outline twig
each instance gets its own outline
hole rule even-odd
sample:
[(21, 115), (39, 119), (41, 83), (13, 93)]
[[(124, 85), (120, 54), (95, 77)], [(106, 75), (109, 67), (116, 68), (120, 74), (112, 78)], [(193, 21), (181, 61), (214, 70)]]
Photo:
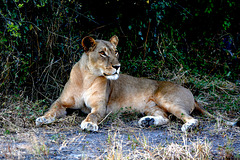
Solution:
[(89, 34), (90, 34), (96, 30), (103, 28), (111, 24), (113, 23), (110, 23), (110, 24), (102, 25), (98, 27), (93, 29), (93, 30), (88, 33)]
[(22, 130), (22, 128), (21, 128), (13, 123), (13, 122), (8, 119), (4, 118), (1, 114), (0, 119), (1, 117), (4, 121), (8, 121), (10, 125), (11, 125), (17, 129)]
[(146, 36), (146, 39), (144, 45), (144, 50), (143, 59), (145, 59), (146, 53), (146, 48), (148, 36), (150, 28), (151, 20), (149, 18), (148, 28)]
[(49, 33), (53, 34), (58, 36), (69, 40), (69, 38), (58, 34), (49, 30), (50, 29), (47, 29)]
[(6, 18), (0, 11), (0, 14), (5, 21), (7, 22), (7, 20), (17, 22), (25, 23), (29, 23), (33, 25), (40, 31), (42, 30), (38, 27), (38, 26), (31, 22), (27, 21), (23, 21), (15, 20), (8, 18)]
[(112, 113), (112, 111), (108, 113), (100, 123), (98, 123), (99, 126), (102, 122), (103, 124), (103, 120), (104, 122), (108, 116)]

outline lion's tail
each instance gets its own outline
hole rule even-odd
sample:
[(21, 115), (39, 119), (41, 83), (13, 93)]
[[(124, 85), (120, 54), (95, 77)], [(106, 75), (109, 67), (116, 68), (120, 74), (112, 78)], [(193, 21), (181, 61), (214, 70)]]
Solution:
[[(202, 108), (197, 102), (196, 100), (195, 102), (195, 109), (203, 114), (208, 116), (209, 117), (216, 119), (216, 120), (219, 119), (217, 116), (213, 115), (207, 111)], [(236, 126), (240, 127), (240, 120), (234, 121), (236, 122), (228, 121), (223, 119), (224, 123), (227, 125), (232, 126)]]

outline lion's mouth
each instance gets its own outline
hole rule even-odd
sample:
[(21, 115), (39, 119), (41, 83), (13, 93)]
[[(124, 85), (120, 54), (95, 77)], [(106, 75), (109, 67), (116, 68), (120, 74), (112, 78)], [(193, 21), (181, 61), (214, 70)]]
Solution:
[(118, 75), (118, 73), (116, 72), (113, 74), (109, 74), (103, 73), (104, 76), (109, 76)]
[(110, 80), (115, 80), (119, 78), (120, 66), (115, 66), (114, 69), (115, 67), (115, 71), (116, 72), (109, 74), (102, 72), (104, 77), (105, 77)]
[(104, 76), (105, 77), (110, 80), (115, 80), (119, 78), (119, 75), (116, 71), (114, 74), (110, 74), (110, 75), (105, 73), (103, 74)]

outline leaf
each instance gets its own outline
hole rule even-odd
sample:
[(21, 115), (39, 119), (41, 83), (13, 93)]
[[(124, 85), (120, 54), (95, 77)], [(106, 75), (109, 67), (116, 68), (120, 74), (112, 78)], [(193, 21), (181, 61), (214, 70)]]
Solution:
[(32, 30), (33, 28), (32, 24), (29, 25), (29, 30)]
[(22, 8), (24, 4), (18, 4), (18, 7), (21, 8)]
[(7, 42), (7, 40), (8, 39), (5, 38), (1, 39), (1, 42)]

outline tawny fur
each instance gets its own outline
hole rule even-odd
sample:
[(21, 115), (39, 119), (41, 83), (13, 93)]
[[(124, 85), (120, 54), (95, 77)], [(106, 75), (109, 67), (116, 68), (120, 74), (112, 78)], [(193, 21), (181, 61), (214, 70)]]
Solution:
[(179, 85), (169, 82), (161, 82), (144, 78), (138, 78), (123, 74), (119, 74), (120, 64), (118, 60), (118, 53), (116, 48), (118, 43), (118, 36), (113, 36), (110, 41), (96, 40), (90, 37), (86, 37), (81, 41), (85, 52), (84, 52), (81, 58), (73, 67), (70, 74), (70, 78), (66, 84), (61, 95), (52, 105), (49, 111), (45, 113), (45, 115), (36, 119), (36, 126), (53, 122), (57, 118), (64, 116), (66, 113), (66, 108), (71, 108), (80, 109), (89, 115), (86, 118), (81, 124), (81, 128), (92, 131), (98, 131), (98, 122), (102, 120), (106, 114), (131, 107), (131, 109), (147, 114), (147, 115), (139, 120), (139, 126), (144, 127), (151, 125), (162, 125), (170, 122), (166, 114), (171, 113), (183, 121), (182, 131), (186, 131), (190, 128), (198, 125), (198, 120), (189, 115), (196, 108), (200, 109), (195, 102), (192, 93), (187, 89)]

